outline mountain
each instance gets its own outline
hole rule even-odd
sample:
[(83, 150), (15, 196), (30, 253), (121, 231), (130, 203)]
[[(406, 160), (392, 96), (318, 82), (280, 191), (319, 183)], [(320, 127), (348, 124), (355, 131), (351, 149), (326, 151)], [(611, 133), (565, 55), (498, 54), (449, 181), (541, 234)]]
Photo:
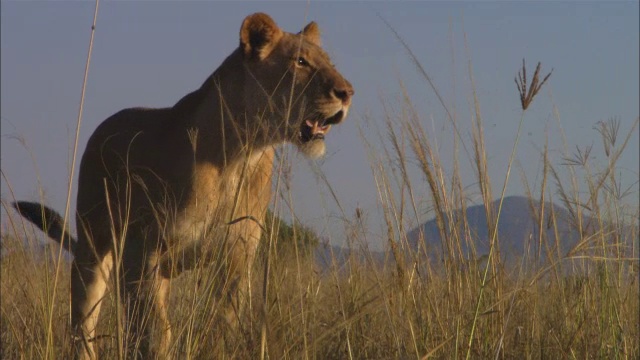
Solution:
[[(571, 213), (565, 208), (550, 202), (545, 203), (542, 228), (536, 219), (534, 209), (537, 214), (540, 210), (540, 202), (521, 196), (512, 196), (504, 198), (498, 229), (498, 235), (501, 257), (507, 263), (519, 260), (523, 255), (540, 256), (541, 261), (546, 259), (547, 249), (555, 254), (565, 255), (577, 245), (581, 238), (578, 228), (573, 222)], [(469, 241), (462, 241), (460, 247), (464, 257), (469, 257), (472, 253), (471, 245), (475, 247), (475, 252), (477, 259), (489, 253), (490, 243), (484, 205), (474, 205), (466, 209), (466, 217), (470, 234)], [(428, 254), (433, 254), (435, 258), (442, 256), (442, 239), (435, 218), (412, 230), (408, 234), (409, 244), (415, 248), (420, 244), (420, 239), (424, 239)], [(462, 224), (462, 210), (455, 210), (450, 220), (445, 220), (445, 228), (448, 234), (453, 233), (454, 228), (459, 234), (464, 234), (464, 228)], [(584, 215), (582, 224), (583, 234), (593, 234), (597, 226), (596, 220)], [(632, 241), (632, 234), (638, 234), (627, 226), (620, 232), (624, 237), (623, 242), (631, 247)], [(495, 218), (499, 205), (499, 200), (496, 200), (491, 204)], [(541, 230), (547, 243), (539, 244), (539, 236)], [(592, 243), (583, 245), (591, 247), (598, 246)], [(556, 220), (555, 225), (550, 214), (554, 214)], [(449, 227), (450, 223), (457, 224)], [(586, 248), (581, 245), (580, 249)], [(615, 231), (613, 227), (609, 229)]]

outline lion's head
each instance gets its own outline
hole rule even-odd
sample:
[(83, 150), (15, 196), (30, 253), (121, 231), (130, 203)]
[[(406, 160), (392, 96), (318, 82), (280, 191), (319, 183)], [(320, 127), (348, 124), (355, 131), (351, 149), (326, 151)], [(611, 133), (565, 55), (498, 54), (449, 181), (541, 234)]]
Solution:
[(268, 135), (271, 140), (294, 143), (307, 157), (316, 158), (322, 156), (325, 151), (324, 138), (332, 125), (342, 122), (346, 117), (354, 91), (351, 84), (336, 70), (329, 57), (321, 47), (320, 34), (317, 24), (312, 22), (297, 34), (284, 32), (267, 14), (258, 13), (248, 16), (243, 22), (240, 32), (240, 51), (243, 57), (244, 77), (244, 99), (248, 114), (255, 114), (253, 120), (259, 123), (261, 132)]

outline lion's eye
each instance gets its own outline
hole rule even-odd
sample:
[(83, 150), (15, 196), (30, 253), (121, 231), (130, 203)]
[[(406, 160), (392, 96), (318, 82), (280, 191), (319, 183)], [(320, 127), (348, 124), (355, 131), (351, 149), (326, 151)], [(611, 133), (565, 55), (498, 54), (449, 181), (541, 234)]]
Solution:
[(307, 60), (303, 57), (298, 57), (296, 60), (296, 65), (300, 67), (305, 67), (309, 66), (309, 64)]

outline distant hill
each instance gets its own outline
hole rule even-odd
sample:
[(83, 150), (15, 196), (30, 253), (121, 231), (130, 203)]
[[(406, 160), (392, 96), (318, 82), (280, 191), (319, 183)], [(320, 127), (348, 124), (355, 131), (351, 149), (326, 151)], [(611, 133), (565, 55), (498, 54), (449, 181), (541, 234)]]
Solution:
[[(540, 202), (521, 196), (511, 196), (504, 199), (498, 230), (498, 236), (502, 261), (507, 265), (517, 264), (528, 253), (527, 263), (536, 267), (535, 259), (539, 260), (538, 265), (547, 263), (547, 250), (552, 251), (556, 259), (558, 254), (563, 257), (575, 248), (581, 239), (581, 235), (568, 210), (561, 206), (549, 202), (545, 203), (544, 217), (541, 228), (533, 211), (540, 213)], [(315, 262), (321, 269), (326, 270), (334, 266), (342, 269), (350, 258), (367, 263), (372, 262), (377, 266), (393, 260), (384, 252), (352, 250), (319, 242), (314, 251)], [(460, 245), (464, 258), (470, 258), (472, 254), (471, 243), (475, 250), (476, 258), (480, 259), (489, 253), (490, 242), (484, 205), (473, 205), (466, 208), (466, 217), (470, 235), (469, 241), (463, 241)], [(410, 247), (416, 251), (421, 238), (425, 242), (427, 253), (436, 265), (443, 256), (441, 235), (434, 218), (408, 232), (407, 236)], [(637, 254), (632, 254), (632, 249), (638, 249), (637, 224), (628, 224), (623, 230), (611, 228), (605, 231), (605, 237), (611, 239), (610, 233), (616, 232), (623, 234), (624, 256), (637, 258)], [(574, 255), (588, 255), (593, 252), (593, 248), (600, 249), (599, 237), (592, 237), (592, 242), (583, 242)], [(587, 237), (595, 232), (597, 225), (596, 219), (583, 215), (582, 224), (583, 233)], [(453, 216), (453, 222), (458, 226), (449, 226), (449, 221), (445, 226), (451, 234), (455, 228), (460, 233), (464, 233), (461, 221), (463, 217), (462, 210), (456, 210)], [(492, 204), (494, 215), (498, 212), (499, 200), (495, 200)], [(540, 230), (544, 233), (547, 243), (539, 244)], [(551, 216), (552, 212), (556, 220), (555, 228)], [(635, 240), (635, 247), (631, 246)]]
[[(549, 202), (545, 203), (545, 213), (541, 229), (535, 218), (533, 208), (538, 213), (540, 208), (540, 202), (536, 201), (531, 202), (528, 198), (521, 196), (511, 196), (504, 199), (498, 229), (498, 233), (501, 255), (505, 262), (520, 259), (527, 251), (532, 256), (539, 254), (545, 259), (547, 247), (543, 244), (541, 248), (538, 243), (540, 231), (543, 231), (548, 241), (549, 250), (565, 255), (580, 241), (580, 234), (572, 220), (571, 214), (563, 207)], [(476, 205), (466, 208), (466, 215), (471, 235), (470, 243), (475, 247), (475, 254), (478, 258), (489, 253), (489, 238), (484, 205)], [(420, 229), (427, 248), (427, 253), (433, 254), (435, 258), (442, 256), (442, 240), (435, 218), (412, 230), (408, 234), (409, 243), (415, 248), (419, 243), (421, 236)], [(595, 219), (584, 217), (582, 228), (591, 233), (596, 226)], [(625, 236), (625, 243), (631, 246), (632, 240), (630, 234), (638, 234), (627, 227), (623, 232)], [(471, 250), (466, 241), (460, 246), (465, 257), (469, 257)], [(453, 217), (453, 223), (460, 222), (462, 211), (457, 209)], [(463, 234), (463, 228), (460, 224), (450, 227), (447, 220), (446, 229), (456, 229)], [(557, 221), (557, 235), (550, 217), (552, 210)], [(492, 203), (494, 217), (497, 212), (499, 204), (499, 199)]]

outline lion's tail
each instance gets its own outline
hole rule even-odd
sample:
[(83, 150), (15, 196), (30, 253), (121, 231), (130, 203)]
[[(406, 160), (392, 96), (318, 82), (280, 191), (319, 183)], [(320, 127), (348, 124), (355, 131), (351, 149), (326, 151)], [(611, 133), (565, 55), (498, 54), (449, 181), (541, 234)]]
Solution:
[(38, 203), (23, 201), (12, 202), (12, 206), (23, 216), (45, 232), (51, 238), (62, 245), (65, 250), (74, 255), (77, 243), (77, 240), (70, 235), (66, 229), (63, 233), (63, 218), (54, 210), (44, 205)]

